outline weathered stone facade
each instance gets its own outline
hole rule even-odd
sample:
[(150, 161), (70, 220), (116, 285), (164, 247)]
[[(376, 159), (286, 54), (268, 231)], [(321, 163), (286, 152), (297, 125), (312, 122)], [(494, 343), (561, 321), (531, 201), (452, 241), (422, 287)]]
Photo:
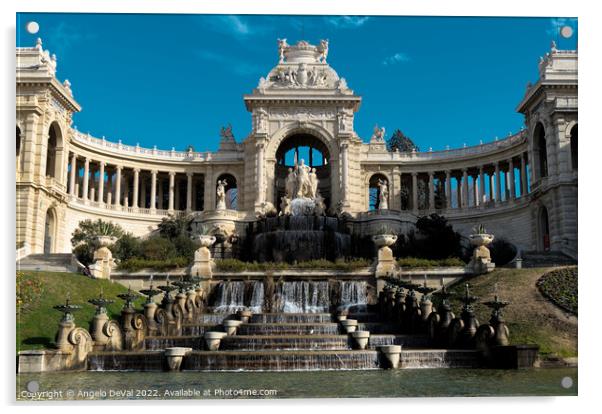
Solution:
[[(440, 151), (402, 153), (386, 151), (383, 129), (377, 128), (367, 144), (354, 131), (354, 119), (362, 100), (327, 63), (328, 42), (315, 46), (302, 41), (293, 46), (279, 42), (279, 62), (244, 100), (253, 120), (250, 134), (241, 142), (236, 142), (229, 129), (222, 130), (220, 149), (212, 153), (151, 149), (125, 145), (83, 134), (72, 127), (71, 114), (80, 110), (68, 81), (60, 83), (55, 76), (56, 60), (39, 42), (34, 48), (17, 48), (17, 240), (34, 253), (70, 251), (70, 235), (81, 220), (98, 217), (115, 222), (137, 235), (147, 234), (168, 214), (195, 214), (211, 225), (234, 228), (256, 219), (256, 215), (272, 207), (279, 209), (290, 152), (301, 146), (310, 147), (309, 164), (314, 165), (320, 178), (320, 191), (332, 212), (347, 212), (354, 218), (356, 231), (372, 235), (384, 224), (400, 228), (433, 211), (446, 216), (460, 233), (467, 234), (476, 223), (483, 223), (489, 231), (516, 244), (522, 250), (557, 250), (577, 258), (577, 52), (556, 50), (555, 44), (540, 64), (540, 77), (536, 85), (530, 85), (517, 110), (525, 115), (525, 129), (504, 139), (472, 147)], [(388, 189), (387, 210), (376, 208), (371, 199), (377, 178), (386, 183)], [(226, 179), (226, 210), (216, 211), (216, 182)], [(315, 150), (321, 154), (320, 160), (310, 160)]]

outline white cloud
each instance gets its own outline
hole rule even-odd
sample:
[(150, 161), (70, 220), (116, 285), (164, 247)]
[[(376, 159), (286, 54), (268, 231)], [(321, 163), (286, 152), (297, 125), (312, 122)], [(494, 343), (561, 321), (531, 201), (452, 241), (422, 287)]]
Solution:
[(331, 17), (327, 17), (326, 21), (332, 25), (338, 28), (357, 28), (362, 26), (371, 18), (367, 16), (333, 16)]
[(230, 15), (223, 18), (226, 24), (230, 24), (233, 31), (242, 35), (247, 35), (251, 33), (250, 27), (247, 23), (243, 22), (239, 16), (234, 15)]
[(550, 19), (550, 25), (546, 31), (547, 34), (551, 36), (557, 36), (561, 28), (565, 26), (569, 26), (576, 30), (577, 18), (556, 17)]
[(411, 60), (405, 53), (401, 52), (398, 52), (394, 54), (385, 58), (382, 63), (384, 65), (393, 65), (407, 62)]

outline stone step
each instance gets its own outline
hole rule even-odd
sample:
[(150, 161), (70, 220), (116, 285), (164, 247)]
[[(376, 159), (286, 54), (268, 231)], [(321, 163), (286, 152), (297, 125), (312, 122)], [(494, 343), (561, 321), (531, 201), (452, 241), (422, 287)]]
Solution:
[(336, 323), (248, 323), (240, 326), (237, 333), (240, 335), (334, 335), (339, 334), (339, 325)]
[(357, 322), (381, 322), (381, 318), (379, 314), (375, 312), (358, 312), (356, 313), (349, 313), (347, 316), (348, 319), (354, 319), (359, 321)]
[(19, 270), (41, 271), (56, 272), (73, 272), (77, 270), (72, 265), (72, 254), (32, 254), (22, 259), (16, 263), (16, 268)]
[(263, 313), (259, 314), (253, 314), (250, 319), (249, 323), (328, 323), (333, 321), (332, 315), (329, 313)]
[(313, 351), (307, 350), (288, 351), (193, 351), (185, 358), (182, 364), (182, 370), (188, 371), (298, 371), (337, 370), (363, 370), (379, 368), (379, 355), (377, 351), (369, 350), (364, 351), (350, 350)]
[(220, 346), (220, 350), (243, 350), (248, 351), (271, 350), (344, 350), (351, 349), (351, 343), (347, 335), (237, 335), (233, 336), (228, 336), (223, 339)]

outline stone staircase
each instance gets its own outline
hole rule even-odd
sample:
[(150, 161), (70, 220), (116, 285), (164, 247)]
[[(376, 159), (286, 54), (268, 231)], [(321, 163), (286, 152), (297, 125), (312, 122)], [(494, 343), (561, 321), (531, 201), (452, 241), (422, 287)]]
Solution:
[(16, 269), (19, 270), (39, 271), (58, 272), (76, 272), (78, 267), (73, 264), (72, 254), (68, 253), (62, 254), (32, 254), (25, 257), (16, 263)]
[(523, 252), (522, 257), (523, 261), (522, 266), (526, 268), (543, 267), (566, 266), (577, 265), (577, 261), (566, 255), (560, 252), (551, 251), (547, 252), (527, 251), (529, 252)]

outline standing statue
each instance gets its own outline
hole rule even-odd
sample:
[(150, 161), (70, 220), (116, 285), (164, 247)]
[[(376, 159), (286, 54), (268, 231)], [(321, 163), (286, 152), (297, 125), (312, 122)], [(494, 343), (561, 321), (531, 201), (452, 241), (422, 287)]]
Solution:
[(300, 159), (300, 163), (297, 167), (297, 187), (296, 198), (302, 198), (307, 197), (310, 191), (310, 187), (311, 187), (310, 183), (309, 176), (310, 167), (304, 164), (304, 159)]
[(278, 39), (278, 47), (279, 59), (279, 63), (283, 63), (284, 61), (284, 51), (288, 46), (286, 37), (285, 39)]
[(290, 199), (294, 198), (296, 194), (296, 181), (297, 179), (295, 173), (292, 168), (289, 168), (285, 183), (285, 188), (286, 196)]
[(225, 210), (226, 208), (226, 202), (225, 198), (226, 194), (225, 188), (227, 184), (227, 183), (225, 179), (223, 180), (218, 180), (217, 183), (217, 192), (216, 190), (217, 199), (216, 210)]
[(389, 194), (387, 182), (384, 180), (379, 179), (378, 181), (379, 193), (379, 205), (378, 209), (383, 210), (388, 209), (388, 198)]
[(385, 136), (385, 129), (384, 127), (380, 128), (379, 127), (377, 123), (374, 128), (373, 134), (371, 138), (371, 142), (384, 142)]
[(309, 174), (309, 179), (310, 187), (309, 185), (310, 190), (309, 195), (308, 193), (309, 198), (315, 199), (317, 196), (318, 180), (315, 168), (311, 168), (311, 172)]
[(326, 61), (328, 54), (329, 42), (326, 38), (326, 40), (321, 40), (319, 49), (320, 51), (320, 60), (324, 63), (326, 63)]

